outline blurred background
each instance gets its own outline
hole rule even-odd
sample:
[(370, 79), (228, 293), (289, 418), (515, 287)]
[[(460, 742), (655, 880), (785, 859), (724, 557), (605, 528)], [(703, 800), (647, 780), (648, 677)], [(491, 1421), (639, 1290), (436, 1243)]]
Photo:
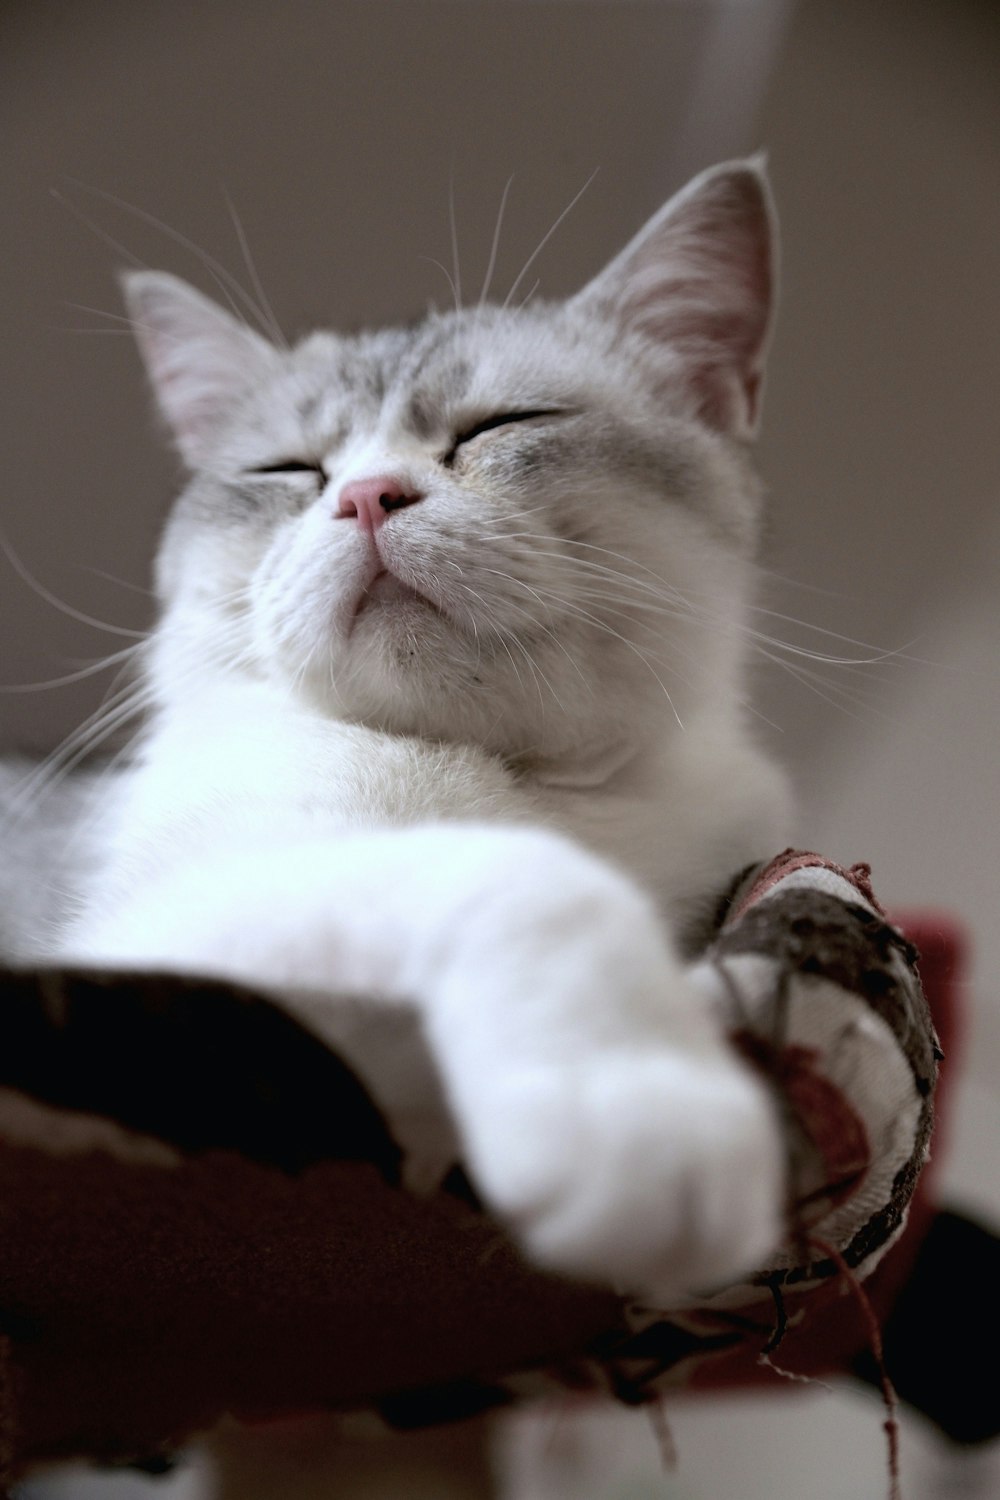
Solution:
[[(770, 495), (765, 632), (799, 647), (853, 660), (838, 666), (767, 643), (757, 667), (761, 730), (794, 769), (801, 791), (800, 841), (843, 861), (870, 860), (884, 902), (942, 906), (963, 917), (972, 934), (971, 1033), (942, 1177), (950, 1201), (1000, 1220), (1000, 926), (995, 913), (1000, 874), (1000, 610), (1000, 7), (987, 0), (341, 0), (6, 0), (0, 15), (2, 158), (2, 555), (0, 573), (0, 749), (49, 750), (98, 704), (111, 672), (52, 689), (5, 690), (65, 676), (128, 643), (52, 603), (131, 631), (149, 624), (148, 560), (178, 473), (157, 434), (116, 291), (115, 272), (127, 264), (163, 265), (217, 294), (214, 261), (253, 290), (257, 278), (286, 333), (402, 320), (451, 297), (452, 210), (463, 294), (478, 297), (506, 182), (511, 183), (492, 286), (502, 296), (569, 201), (597, 174), (526, 276), (544, 296), (573, 291), (692, 173), (717, 160), (766, 147), (783, 225), (783, 289), (759, 454)], [(677, 1407), (672, 1418), (682, 1466), (664, 1477), (645, 1424), (599, 1432), (585, 1479), (561, 1477), (550, 1445), (545, 1495), (666, 1496), (681, 1500), (863, 1500), (886, 1490), (880, 1409), (857, 1393), (816, 1391)], [(907, 1424), (903, 1468), (930, 1486), (937, 1458), (925, 1431)], [(59, 1494), (123, 1496), (131, 1482), (75, 1478)], [(195, 1473), (148, 1485), (149, 1495), (195, 1493)]]

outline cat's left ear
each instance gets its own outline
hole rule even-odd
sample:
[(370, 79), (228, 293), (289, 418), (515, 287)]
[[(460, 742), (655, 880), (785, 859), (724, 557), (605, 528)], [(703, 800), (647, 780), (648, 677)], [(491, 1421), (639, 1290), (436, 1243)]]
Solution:
[(264, 338), (181, 279), (160, 271), (129, 271), (120, 278), (135, 337), (160, 410), (188, 468), (197, 469), (208, 457), (219, 431), (252, 387), (273, 368), (277, 352)]
[(647, 342), (652, 358), (650, 365), (664, 392), (680, 400), (691, 413), (716, 430), (740, 439), (753, 438), (758, 426), (766, 352), (773, 319), (777, 265), (776, 217), (762, 157), (720, 165), (703, 173), (666, 204), (615, 259), (572, 302), (609, 318)]

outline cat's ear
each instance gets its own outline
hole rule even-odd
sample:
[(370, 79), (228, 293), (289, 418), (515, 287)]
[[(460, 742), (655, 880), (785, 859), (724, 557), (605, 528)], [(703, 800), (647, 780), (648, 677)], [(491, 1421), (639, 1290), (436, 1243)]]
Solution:
[(159, 406), (186, 464), (195, 469), (203, 462), (220, 427), (252, 386), (272, 367), (276, 350), (261, 336), (176, 276), (156, 271), (133, 271), (122, 274), (121, 283), (133, 330)]
[(753, 438), (758, 425), (766, 351), (773, 317), (777, 263), (776, 217), (762, 157), (720, 165), (703, 173), (666, 204), (622, 252), (574, 300), (576, 304), (610, 317), (649, 342), (654, 373), (659, 366), (663, 389), (681, 397), (691, 413), (719, 431), (738, 438)]

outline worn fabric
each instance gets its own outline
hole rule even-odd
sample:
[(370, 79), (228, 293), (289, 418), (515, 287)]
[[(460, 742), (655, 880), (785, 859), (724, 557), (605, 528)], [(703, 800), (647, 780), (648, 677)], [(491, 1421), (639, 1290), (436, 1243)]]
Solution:
[(84, 1454), (120, 1462), (166, 1452), (228, 1412), (252, 1421), (323, 1410), (364, 1411), (398, 1427), (451, 1419), (537, 1392), (599, 1390), (638, 1404), (675, 1385), (716, 1385), (848, 1365), (867, 1340), (854, 1284), (865, 1277), (876, 1305), (887, 1307), (912, 1257), (903, 1226), (928, 1150), (939, 1048), (917, 972), (917, 952), (877, 905), (865, 867), (842, 870), (817, 856), (791, 852), (741, 878), (722, 903), (715, 935), (692, 969), (741, 1054), (769, 1081), (787, 1123), (790, 1193), (786, 1244), (741, 1287), (715, 1288), (684, 1310), (636, 1307), (606, 1291), (572, 1284), (530, 1269), (480, 1205), (457, 1160), (428, 1185), (417, 1141), (395, 1127), (389, 1097), (401, 1054), (425, 1071), (432, 1107), (442, 1108), (413, 1012), (402, 1006), (378, 1012), (344, 999), (342, 1037), (335, 1055), (272, 1003), (229, 986), (163, 977), (9, 972), (0, 976), (0, 1404), (0, 1436), (11, 1458)]

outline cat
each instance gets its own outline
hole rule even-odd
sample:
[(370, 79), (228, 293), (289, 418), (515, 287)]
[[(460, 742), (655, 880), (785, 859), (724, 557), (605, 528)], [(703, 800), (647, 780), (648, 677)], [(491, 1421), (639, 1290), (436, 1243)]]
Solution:
[(338, 991), (416, 1004), (477, 1189), (537, 1264), (673, 1305), (757, 1266), (781, 1239), (784, 1148), (770, 1093), (732, 1053), (684, 966), (700, 928), (734, 875), (787, 843), (786, 778), (752, 739), (745, 718), (745, 614), (752, 594), (761, 497), (750, 459), (774, 309), (775, 218), (763, 164), (755, 158), (709, 169), (671, 199), (611, 263), (569, 300), (437, 311), (413, 327), (346, 336), (316, 332), (291, 348), (269, 340), (170, 274), (137, 270), (124, 276), (126, 302), (157, 403), (189, 476), (164, 530), (154, 572), (161, 611), (142, 660), (148, 715), (129, 763), (93, 783), (75, 843), (86, 852), (65, 916), (35, 941), (45, 958), (232, 976), (280, 998), (321, 1034)]

